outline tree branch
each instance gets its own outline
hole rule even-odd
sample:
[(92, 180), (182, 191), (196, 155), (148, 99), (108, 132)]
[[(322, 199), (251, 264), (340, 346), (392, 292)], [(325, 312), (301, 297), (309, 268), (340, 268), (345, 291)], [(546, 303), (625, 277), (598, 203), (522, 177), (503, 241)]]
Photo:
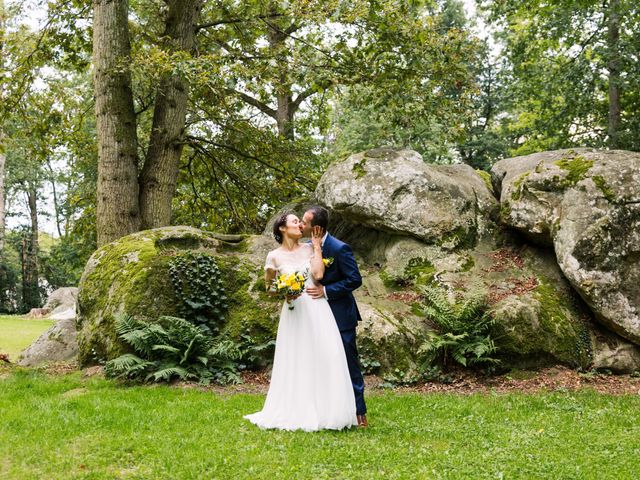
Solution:
[(261, 19), (266, 19), (275, 18), (283, 16), (283, 14), (274, 13), (266, 15), (260, 15), (252, 17), (246, 18), (237, 18), (223, 19), (210, 22), (202, 24), (196, 26), (196, 32), (203, 29), (214, 27), (221, 25), (242, 23), (254, 20)]
[[(225, 149), (237, 155), (257, 162), (268, 168), (294, 180), (301, 185), (311, 190), (313, 187), (306, 179), (286, 171), (286, 170), (273, 165), (256, 156), (243, 152), (233, 146), (219, 143), (200, 137), (188, 135), (186, 140), (190, 140), (189, 144), (193, 146), (197, 146), (197, 142), (201, 142), (219, 148)], [(198, 146), (198, 148), (202, 148)]]
[(269, 116), (275, 119), (277, 115), (277, 112), (264, 103), (247, 94), (243, 92), (238, 91), (234, 89), (226, 89), (227, 92), (239, 96), (244, 102), (257, 108), (264, 113)]

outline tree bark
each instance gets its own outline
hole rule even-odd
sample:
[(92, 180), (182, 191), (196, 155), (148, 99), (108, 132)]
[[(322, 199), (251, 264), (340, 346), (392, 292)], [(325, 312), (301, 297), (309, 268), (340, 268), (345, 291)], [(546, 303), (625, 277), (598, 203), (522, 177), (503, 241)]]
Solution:
[[(0, 122), (0, 254), (4, 253), (5, 235), (5, 224), (6, 220), (5, 207), (5, 166), (6, 162), (5, 149), (5, 138), (3, 126)], [(4, 0), (0, 0), (0, 104), (2, 104), (4, 99), (4, 79), (1, 72), (4, 72), (4, 47), (5, 9)]]
[(136, 120), (131, 85), (131, 74), (128, 66), (130, 61), (130, 44), (128, 24), (128, 0), (93, 0), (93, 52), (98, 150), (97, 223), (98, 245), (103, 245), (123, 236), (139, 230), (140, 224), (138, 173), (138, 159), (136, 147)]
[(52, 187), (53, 201), (53, 205), (54, 209), (56, 226), (59, 237), (62, 238), (63, 236), (61, 225), (60, 214), (60, 209), (56, 187), (55, 174), (49, 159), (47, 159), (46, 163), (49, 171), (51, 187)]
[(4, 148), (5, 148), (4, 139), (4, 134), (0, 125), (0, 255), (4, 252), (5, 242), (5, 225), (6, 221), (5, 198), (5, 170), (6, 158)]
[(275, 119), (277, 124), (278, 133), (286, 139), (293, 140), (295, 136), (294, 125), (293, 123), (295, 111), (298, 108), (294, 105), (291, 84), (288, 79), (287, 71), (288, 67), (285, 53), (283, 53), (287, 35), (284, 30), (280, 27), (278, 21), (268, 22), (268, 39), (271, 50), (275, 52), (280, 65), (280, 71), (278, 83), (275, 88), (277, 107)]
[[(163, 77), (157, 90), (150, 142), (145, 163), (140, 176), (140, 187), (139, 202), (141, 213), (141, 229), (147, 229), (169, 225), (171, 221), (171, 209), (172, 199), (175, 192), (183, 144), (182, 139), (185, 126), (188, 96), (188, 83), (179, 73)], [(202, 0), (172, 0), (168, 2), (168, 9), (165, 26), (166, 49), (170, 52), (190, 52), (194, 49), (196, 28), (202, 6)]]
[(37, 201), (37, 190), (33, 187), (28, 185), (26, 192), (31, 222), (30, 236), (28, 242), (23, 242), (23, 250), (26, 245), (26, 252), (23, 252), (23, 303), (26, 310), (33, 308), (40, 307), (41, 301), (38, 282), (39, 278), (38, 251), (39, 252), (38, 224)]
[(610, 148), (618, 148), (619, 144), (619, 133), (621, 118), (620, 95), (620, 76), (621, 72), (619, 44), (620, 15), (619, 12), (619, 0), (610, 0), (608, 16), (608, 32), (607, 39), (609, 82), (608, 91), (609, 102), (608, 123), (608, 142)]

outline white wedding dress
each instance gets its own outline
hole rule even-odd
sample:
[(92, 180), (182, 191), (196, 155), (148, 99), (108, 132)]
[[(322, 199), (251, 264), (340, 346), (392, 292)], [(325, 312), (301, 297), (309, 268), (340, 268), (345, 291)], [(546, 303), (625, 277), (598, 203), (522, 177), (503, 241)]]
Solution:
[[(294, 309), (290, 310), (287, 303), (283, 302), (278, 328), (273, 366), (269, 390), (262, 410), (244, 417), (261, 428), (313, 431), (324, 429), (340, 429), (357, 425), (355, 398), (342, 341), (334, 316), (326, 299), (313, 299), (304, 292), (300, 297), (293, 301)], [(291, 253), (281, 249), (272, 251), (268, 254), (265, 268), (271, 268), (280, 273), (308, 272), (307, 287), (313, 283), (310, 272), (310, 260), (314, 251), (310, 244), (303, 244)]]

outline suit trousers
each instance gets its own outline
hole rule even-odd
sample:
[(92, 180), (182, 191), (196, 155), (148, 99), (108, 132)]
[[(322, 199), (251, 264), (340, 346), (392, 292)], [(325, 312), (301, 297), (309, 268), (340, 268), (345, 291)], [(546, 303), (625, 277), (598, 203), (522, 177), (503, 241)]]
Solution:
[(353, 386), (356, 404), (356, 415), (363, 415), (367, 412), (364, 397), (364, 390), (365, 388), (363, 376), (361, 372), (359, 358), (356, 343), (356, 329), (354, 328), (340, 331), (345, 351), (350, 375)]

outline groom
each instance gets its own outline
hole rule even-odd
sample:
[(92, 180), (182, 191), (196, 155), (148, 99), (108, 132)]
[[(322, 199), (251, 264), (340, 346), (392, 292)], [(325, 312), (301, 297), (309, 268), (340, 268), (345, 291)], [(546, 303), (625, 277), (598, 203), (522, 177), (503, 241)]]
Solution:
[(325, 269), (321, 285), (308, 287), (306, 292), (313, 298), (327, 298), (340, 332), (345, 350), (349, 370), (354, 390), (358, 425), (363, 427), (367, 427), (366, 406), (364, 398), (364, 381), (360, 368), (356, 343), (356, 329), (357, 323), (361, 318), (352, 292), (363, 284), (351, 247), (327, 233), (328, 216), (327, 210), (319, 206), (312, 206), (305, 212), (301, 224), (302, 233), (306, 237), (311, 237), (312, 228), (319, 225), (325, 233), (322, 239), (322, 251), (323, 257), (331, 262)]

